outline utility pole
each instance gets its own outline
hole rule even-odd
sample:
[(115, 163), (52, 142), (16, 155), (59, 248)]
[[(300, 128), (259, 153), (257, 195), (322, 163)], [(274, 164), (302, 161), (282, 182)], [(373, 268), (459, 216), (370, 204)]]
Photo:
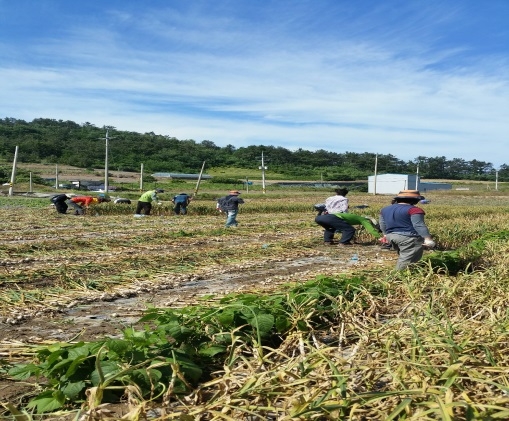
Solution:
[(105, 140), (105, 171), (104, 188), (104, 192), (108, 194), (109, 186), (109, 179), (108, 174), (109, 170), (108, 165), (109, 143), (109, 139), (112, 139), (112, 137), (109, 137), (109, 129), (107, 129), (105, 138), (100, 138), (101, 140)]
[(259, 169), (262, 170), (262, 191), (264, 195), (266, 193), (265, 176), (265, 170), (267, 170), (269, 168), (265, 166), (264, 161), (264, 157), (263, 152), (262, 150), (261, 161), (261, 166), (259, 166)]
[(378, 158), (378, 154), (376, 154), (375, 157), (374, 178), (374, 186), (373, 193), (376, 197), (377, 181), (377, 172)]
[(58, 164), (56, 164), (55, 169), (55, 189), (57, 190), (59, 185), (58, 172)]
[(496, 170), (495, 175), (496, 176), (495, 179), (495, 190), (498, 191), (498, 170)]
[(416, 171), (416, 175), (415, 190), (418, 190), (419, 188), (419, 163), (418, 161)]
[(140, 176), (140, 191), (143, 191), (143, 172), (144, 170), (143, 163), (141, 163)]

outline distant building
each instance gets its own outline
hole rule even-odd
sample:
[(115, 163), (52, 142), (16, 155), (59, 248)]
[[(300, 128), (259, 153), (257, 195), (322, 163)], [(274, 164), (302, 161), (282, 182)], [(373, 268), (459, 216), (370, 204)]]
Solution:
[(368, 193), (385, 194), (397, 194), (399, 191), (409, 189), (415, 189), (420, 190), (421, 194), (425, 193), (432, 190), (448, 190), (452, 189), (452, 185), (448, 183), (428, 182), (421, 182), (420, 177), (414, 174), (413, 175), (401, 174), (381, 174), (376, 176), (376, 190), (375, 187), (375, 176), (368, 176)]
[[(68, 183), (59, 183), (58, 188), (78, 190), (99, 191), (104, 191), (104, 182), (95, 180), (72, 180)], [(107, 190), (111, 192), (115, 191), (117, 187), (109, 185)], [(54, 183), (56, 182), (56, 178), (45, 178), (46, 181)]]
[[(72, 180), (71, 182), (73, 190), (74, 189), (80, 190), (97, 191), (104, 191), (104, 182), (100, 181), (88, 180)], [(116, 190), (116, 186), (108, 186), (108, 191), (111, 192)]]
[[(199, 174), (174, 173), (158, 172), (151, 175), (155, 178), (161, 178), (180, 179), (196, 180), (199, 178)], [(202, 174), (202, 179), (210, 179), (213, 177), (211, 176), (206, 174)]]
[[(96, 185), (90, 185), (86, 187), (88, 191), (103, 192), (104, 190), (104, 183)], [(110, 186), (109, 184), (108, 188), (108, 192), (115, 192), (117, 188), (115, 187), (117, 186)]]

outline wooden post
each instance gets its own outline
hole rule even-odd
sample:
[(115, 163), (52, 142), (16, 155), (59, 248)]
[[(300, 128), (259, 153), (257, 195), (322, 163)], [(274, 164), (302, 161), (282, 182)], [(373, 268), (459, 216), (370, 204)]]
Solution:
[(17, 160), (18, 156), (18, 152), (19, 146), (16, 146), (15, 149), (15, 153), (14, 158), (10, 184), (9, 191), (9, 196), (13, 196), (13, 187), (15, 182), (16, 172)]
[(140, 191), (143, 191), (143, 175), (144, 167), (142, 162), (140, 172)]
[(201, 169), (196, 185), (193, 195), (193, 198), (196, 197), (197, 193), (198, 193), (199, 187), (202, 177), (203, 171), (204, 171), (205, 163), (207, 161), (203, 161), (203, 163)]

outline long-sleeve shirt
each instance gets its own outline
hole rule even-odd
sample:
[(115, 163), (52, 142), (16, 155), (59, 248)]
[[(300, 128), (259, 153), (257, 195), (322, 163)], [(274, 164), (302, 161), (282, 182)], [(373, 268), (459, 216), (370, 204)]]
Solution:
[(225, 197), (227, 198), (227, 204), (225, 210), (238, 210), (239, 206), (239, 205), (244, 203), (244, 200), (236, 195), (229, 195)]
[(326, 210), (329, 214), (342, 213), (348, 211), (349, 203), (347, 198), (341, 195), (336, 195), (326, 198), (325, 203)]
[(144, 193), (140, 196), (139, 201), (144, 202), (150, 203), (153, 201), (158, 202), (159, 200), (158, 198), (155, 190), (151, 190)]
[(173, 203), (182, 203), (187, 204), (189, 203), (191, 198), (186, 194), (178, 194), (180, 195), (175, 195), (172, 200)]
[(69, 199), (73, 202), (81, 206), (83, 206), (87, 207), (91, 204), (95, 204), (98, 203), (98, 199), (92, 196), (79, 196)]

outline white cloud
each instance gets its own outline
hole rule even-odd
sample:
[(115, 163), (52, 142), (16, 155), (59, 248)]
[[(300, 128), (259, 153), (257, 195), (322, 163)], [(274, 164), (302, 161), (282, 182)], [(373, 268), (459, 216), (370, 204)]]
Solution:
[[(382, 21), (386, 8), (376, 8), (366, 13), (330, 2), (333, 13), (343, 12), (340, 20), (316, 10), (308, 16), (300, 7), (289, 9), (280, 23), (268, 12), (240, 18), (230, 10), (223, 16), (209, 15), (198, 7), (175, 11), (163, 6), (155, 15), (149, 10), (140, 15), (120, 9), (106, 14), (93, 25), (69, 25), (67, 37), (58, 38), (44, 37), (24, 46), (27, 59), (23, 61), (19, 52), (13, 60), (13, 46), (0, 45), (0, 53), (8, 50), (10, 61), (0, 60), (0, 110), (4, 116), (27, 119), (43, 117), (114, 126), (121, 130), (167, 134), (181, 139), (210, 140), (219, 145), (247, 146), (251, 144), (281, 145), (290, 149), (324, 149), (338, 151), (391, 153), (401, 159), (410, 160), (420, 155), (482, 160), (501, 165), (509, 123), (509, 79), (506, 72), (507, 59), (498, 51), (484, 57), (482, 62), (468, 58), (469, 47), (461, 38), (440, 40), (441, 25), (459, 25), (460, 9), (424, 7), (418, 11), (405, 8), (409, 19), (399, 22), (397, 14)], [(227, 7), (229, 2), (219, 2), (220, 6)], [(316, 26), (327, 28), (317, 32)]]

